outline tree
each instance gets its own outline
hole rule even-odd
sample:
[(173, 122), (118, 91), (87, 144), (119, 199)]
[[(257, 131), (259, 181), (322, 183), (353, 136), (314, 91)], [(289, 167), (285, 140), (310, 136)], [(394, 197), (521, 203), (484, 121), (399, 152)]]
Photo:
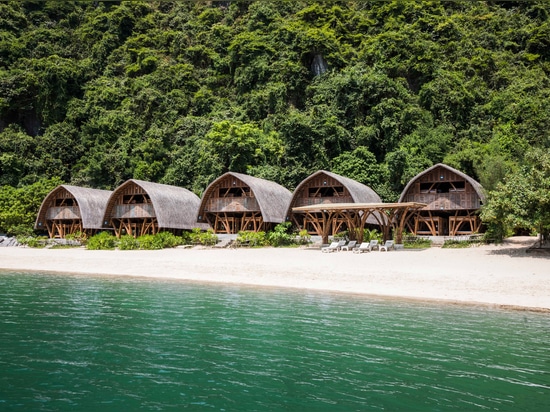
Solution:
[(526, 156), (526, 164), (516, 173), (512, 173), (507, 176), (503, 183), (497, 185), (497, 189), (489, 193), (487, 204), (482, 209), (481, 218), (489, 226), (489, 234), (500, 240), (511, 230), (525, 229), (542, 234), (542, 238), (546, 241), (550, 232), (550, 149), (531, 149)]
[(27, 235), (32, 233), (34, 224), (41, 204), (44, 199), (49, 192), (63, 182), (58, 178), (42, 179), (33, 184), (18, 188), (10, 186), (0, 186), (0, 232), (4, 232), (12, 235), (18, 235), (22, 234)]

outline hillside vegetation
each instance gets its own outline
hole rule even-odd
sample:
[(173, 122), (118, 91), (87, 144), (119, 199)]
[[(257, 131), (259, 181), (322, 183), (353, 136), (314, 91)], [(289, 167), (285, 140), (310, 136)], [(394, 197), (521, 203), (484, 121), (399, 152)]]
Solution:
[[(37, 211), (34, 203), (24, 212), (13, 207), (14, 199), (42, 196), (59, 182), (111, 190), (130, 177), (186, 187), (200, 195), (209, 182), (230, 170), (273, 180), (291, 189), (315, 170), (327, 169), (370, 185), (386, 201), (395, 201), (409, 179), (432, 164), (442, 161), (478, 179), (487, 190), (505, 193), (498, 185), (507, 176), (525, 176), (548, 160), (550, 144), (550, 3), (545, 1), (520, 2), (478, 1), (277, 1), (0, 1), (0, 231), (12, 230)], [(500, 216), (496, 208), (485, 215), (489, 221)], [(550, 170), (540, 177), (549, 190)], [(550, 199), (540, 206), (550, 215)]]

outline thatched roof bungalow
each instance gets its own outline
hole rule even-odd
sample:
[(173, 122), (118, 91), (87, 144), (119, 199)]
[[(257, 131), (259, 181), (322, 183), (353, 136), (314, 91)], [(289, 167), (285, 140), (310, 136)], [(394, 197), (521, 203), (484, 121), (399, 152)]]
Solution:
[[(322, 236), (333, 235), (346, 229), (348, 225), (344, 217), (335, 216), (331, 221), (330, 228), (320, 224), (324, 215), (313, 212), (293, 212), (293, 208), (308, 206), (327, 204), (366, 203), (382, 203), (381, 199), (377, 193), (369, 187), (352, 179), (324, 170), (319, 170), (305, 179), (298, 185), (293, 194), (292, 199), (287, 210), (287, 215), (299, 229), (307, 229), (309, 233)], [(381, 222), (377, 219), (382, 217), (374, 213), (366, 219), (369, 225), (377, 225)]]
[(49, 238), (64, 238), (68, 235), (79, 232), (83, 234), (92, 235), (97, 231), (101, 229), (103, 225), (103, 218), (108, 200), (112, 192), (105, 190), (94, 189), (68, 185), (60, 185), (50, 192), (43, 201), (39, 210), (35, 225), (35, 229), (40, 230), (47, 230)]
[(292, 194), (289, 190), (274, 182), (235, 172), (228, 172), (213, 181), (207, 188), (203, 194), (197, 218), (199, 222), (205, 222), (211, 225), (215, 233), (235, 234), (241, 231), (267, 231), (275, 225), (285, 221), (285, 214)]
[(428, 204), (407, 222), (407, 230), (416, 235), (423, 235), (440, 236), (447, 235), (451, 236), (472, 234), (481, 231), (481, 222), (478, 215), (479, 208), (486, 201), (482, 186), (471, 177), (445, 164), (438, 163), (415, 176), (405, 187), (398, 202), (415, 202)]
[(160, 231), (168, 231), (178, 234), (185, 230), (196, 228), (207, 229), (208, 225), (197, 223), (196, 218), (200, 200), (195, 194), (185, 188), (131, 179), (118, 186), (111, 195), (106, 207), (103, 221), (104, 227), (112, 228), (118, 238), (123, 234), (131, 234), (136, 237), (147, 234), (155, 234)]

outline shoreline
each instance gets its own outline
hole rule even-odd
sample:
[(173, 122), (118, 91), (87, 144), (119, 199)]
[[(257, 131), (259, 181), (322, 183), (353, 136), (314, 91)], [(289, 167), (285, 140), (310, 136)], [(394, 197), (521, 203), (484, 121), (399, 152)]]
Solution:
[(62, 249), (0, 248), (0, 270), (89, 275), (122, 276), (190, 281), (203, 283), (244, 285), (321, 291), (452, 304), (482, 305), (506, 309), (550, 312), (550, 253), (527, 253), (527, 248), (535, 243), (536, 238), (530, 237), (509, 238), (503, 245), (485, 245), (463, 249), (449, 249), (433, 248), (357, 254), (350, 252), (323, 253), (319, 250), (296, 248), (271, 248), (249, 249), (180, 248), (151, 251), (90, 251), (82, 248)]

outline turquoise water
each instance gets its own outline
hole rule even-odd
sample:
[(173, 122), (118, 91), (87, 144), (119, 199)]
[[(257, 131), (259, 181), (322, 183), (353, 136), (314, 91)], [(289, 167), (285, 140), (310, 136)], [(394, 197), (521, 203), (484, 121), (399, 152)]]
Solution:
[(550, 406), (550, 314), (508, 311), (485, 308), (403, 302), (317, 292), (206, 285), (169, 281), (0, 272), (0, 411), (130, 411), (134, 410), (261, 411), (364, 411), (373, 410), (438, 411), (455, 410), (542, 411)]

